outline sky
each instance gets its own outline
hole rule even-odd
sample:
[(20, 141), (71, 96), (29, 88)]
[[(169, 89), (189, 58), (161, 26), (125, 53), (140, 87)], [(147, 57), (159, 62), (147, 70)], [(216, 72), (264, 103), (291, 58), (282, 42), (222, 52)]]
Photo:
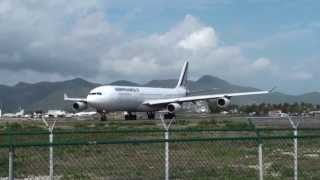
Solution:
[(320, 90), (319, 76), (320, 62), (320, 1), (314, 0), (220, 0), (164, 0), (160, 1), (140, 0), (45, 0), (0, 0), (0, 84), (13, 85), (19, 82), (60, 81), (80, 77), (95, 82), (106, 83), (123, 79), (140, 83), (155, 79), (177, 78), (184, 61), (189, 60), (190, 79), (195, 80), (203, 75), (209, 75), (216, 76), (235, 84), (265, 89), (277, 86), (279, 91), (291, 94), (299, 94)]

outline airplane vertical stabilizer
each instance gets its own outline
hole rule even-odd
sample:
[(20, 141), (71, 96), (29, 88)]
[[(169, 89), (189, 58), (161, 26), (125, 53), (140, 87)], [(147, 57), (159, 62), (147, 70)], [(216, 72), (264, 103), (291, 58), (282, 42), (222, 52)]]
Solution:
[(179, 80), (177, 84), (176, 88), (182, 87), (186, 87), (188, 78), (187, 75), (188, 77), (188, 64), (189, 64), (187, 61), (185, 62), (180, 75)]

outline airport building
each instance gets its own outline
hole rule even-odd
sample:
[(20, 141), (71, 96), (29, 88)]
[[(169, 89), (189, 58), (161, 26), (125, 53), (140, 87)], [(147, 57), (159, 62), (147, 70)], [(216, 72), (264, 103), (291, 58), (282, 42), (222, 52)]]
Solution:
[(310, 115), (317, 118), (320, 117), (320, 111), (313, 111), (309, 112)]
[(269, 117), (275, 117), (273, 118), (280, 117), (286, 117), (287, 115), (287, 114), (282, 112), (282, 110), (271, 110), (273, 111), (269, 111), (268, 114)]

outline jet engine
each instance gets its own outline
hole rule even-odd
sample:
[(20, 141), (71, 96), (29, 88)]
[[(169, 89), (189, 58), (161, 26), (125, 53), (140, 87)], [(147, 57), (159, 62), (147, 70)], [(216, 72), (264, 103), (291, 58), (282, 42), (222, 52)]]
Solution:
[(223, 98), (218, 98), (217, 101), (217, 106), (220, 108), (225, 108), (229, 106), (231, 102), (230, 99), (229, 99), (225, 97), (221, 97)]
[(81, 111), (87, 109), (88, 105), (87, 107), (87, 103), (83, 102), (75, 102), (73, 105), (73, 109), (75, 109), (77, 111)]
[(167, 105), (167, 110), (171, 113), (175, 113), (173, 112), (177, 111), (181, 109), (181, 105), (177, 103), (171, 103)]

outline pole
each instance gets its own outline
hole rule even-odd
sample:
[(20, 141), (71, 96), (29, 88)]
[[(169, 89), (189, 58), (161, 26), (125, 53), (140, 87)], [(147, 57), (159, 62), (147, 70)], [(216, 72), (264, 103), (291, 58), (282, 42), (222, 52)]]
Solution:
[(52, 145), (53, 141), (53, 132), (51, 131), (49, 135), (49, 140), (50, 144), (49, 151), (49, 179), (52, 180), (53, 180), (53, 149)]
[(249, 122), (255, 130), (256, 134), (258, 138), (258, 156), (259, 172), (259, 180), (263, 180), (263, 145), (262, 140), (260, 136), (260, 131), (259, 131), (251, 120), (250, 118), (249, 121)]
[(295, 127), (294, 134), (295, 138), (294, 139), (294, 180), (298, 180), (298, 143), (297, 138), (298, 132), (296, 128)]
[(252, 121), (250, 117), (248, 119), (249, 124), (252, 126), (253, 130), (255, 130), (258, 140), (257, 143), (258, 141), (258, 158), (259, 174), (259, 180), (263, 180), (263, 145), (262, 140), (260, 136), (260, 132), (259, 129), (257, 129), (255, 124)]
[(55, 126), (56, 120), (56, 118), (53, 123), (52, 125), (51, 123), (51, 127), (48, 123), (45, 119), (46, 118), (42, 118), (43, 122), (48, 129), (49, 133), (49, 145), (50, 143), (49, 150), (49, 179), (52, 180), (54, 179), (54, 175), (53, 170), (54, 172), (53, 156), (53, 145), (52, 147), (53, 141), (53, 131)]
[(298, 127), (302, 119), (303, 118), (299, 119), (295, 124), (292, 120), (290, 116), (287, 116), (290, 123), (294, 130), (294, 137), (293, 141), (294, 145), (294, 180), (298, 180), (298, 138), (297, 140), (298, 132)]
[(14, 149), (15, 151), (13, 141), (14, 138), (12, 134), (10, 134), (11, 130), (11, 126), (9, 126), (8, 129), (8, 143), (10, 144), (9, 148), (8, 159), (9, 157), (8, 167), (9, 165), (8, 170), (8, 179), (10, 180), (14, 180), (14, 155), (15, 157)]
[(9, 175), (8, 179), (10, 180), (14, 180), (14, 164), (13, 166), (14, 160), (14, 148), (11, 146), (9, 149)]
[(165, 146), (165, 180), (169, 180), (169, 141), (168, 143), (169, 137), (169, 133), (166, 129), (165, 134), (165, 141), (166, 139)]
[(259, 153), (258, 151), (259, 163), (259, 180), (263, 180), (263, 157), (262, 144), (263, 143), (259, 142), (258, 149)]
[(169, 130), (172, 123), (175, 118), (172, 118), (169, 123), (169, 124), (166, 123), (162, 114), (160, 112), (160, 117), (163, 127), (165, 130), (164, 136), (165, 142), (165, 180), (169, 180), (170, 174), (170, 158), (169, 160), (170, 156), (168, 155), (170, 155), (169, 150), (169, 141), (168, 143), (169, 137)]

